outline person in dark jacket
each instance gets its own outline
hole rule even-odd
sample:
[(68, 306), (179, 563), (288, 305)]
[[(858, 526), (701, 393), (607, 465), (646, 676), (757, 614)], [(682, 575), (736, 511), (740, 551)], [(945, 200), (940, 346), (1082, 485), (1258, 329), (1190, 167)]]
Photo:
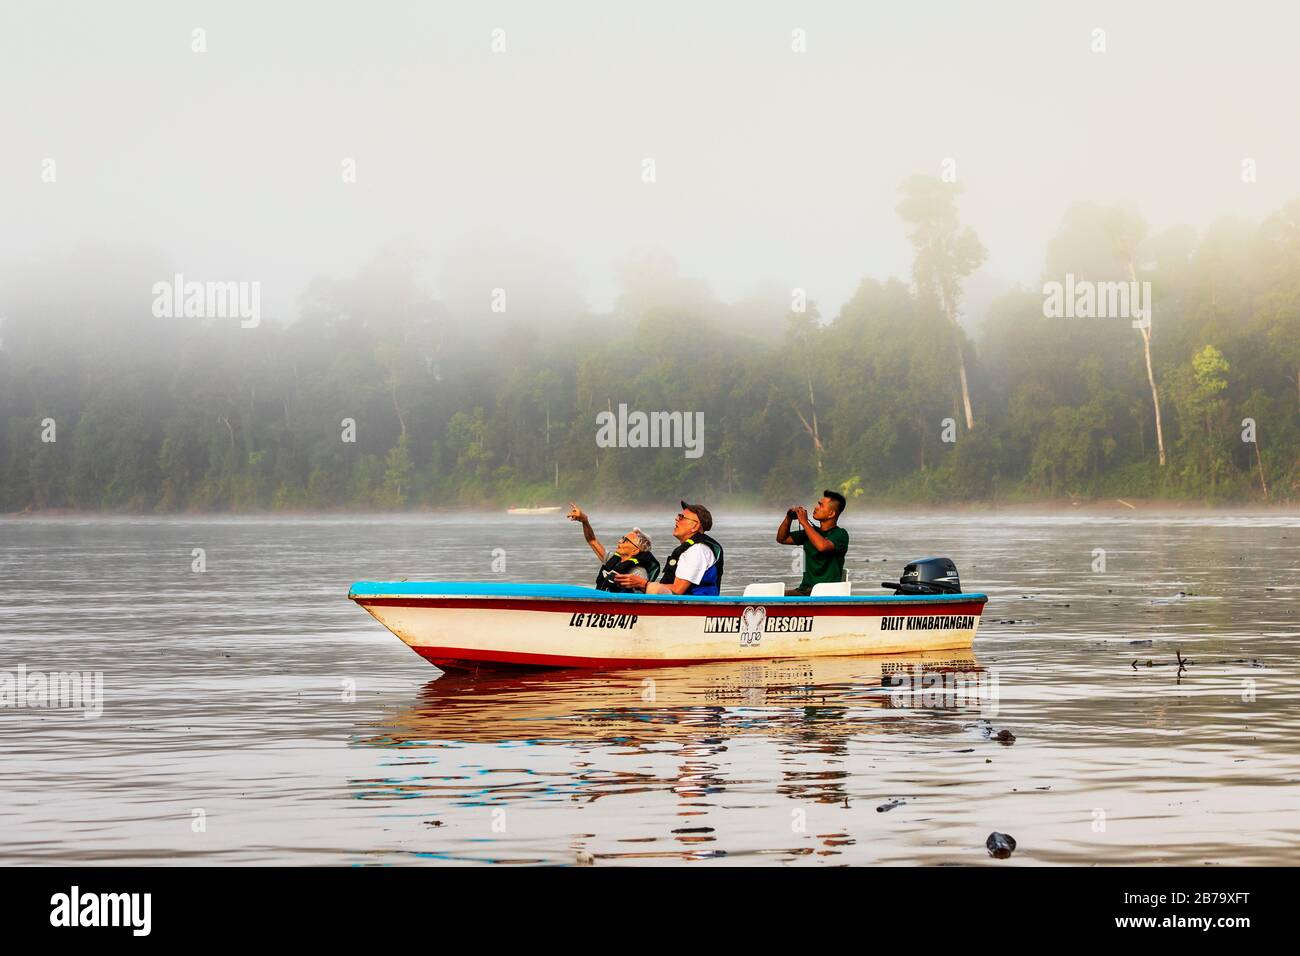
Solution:
[(660, 564), (651, 551), (651, 540), (638, 528), (634, 528), (623, 536), (612, 550), (606, 549), (595, 535), (588, 517), (576, 504), (571, 502), (571, 509), (568, 515), (569, 519), (581, 523), (587, 544), (602, 562), (595, 584), (596, 589), (614, 592), (643, 591), (647, 584), (656, 580), (660, 571)]

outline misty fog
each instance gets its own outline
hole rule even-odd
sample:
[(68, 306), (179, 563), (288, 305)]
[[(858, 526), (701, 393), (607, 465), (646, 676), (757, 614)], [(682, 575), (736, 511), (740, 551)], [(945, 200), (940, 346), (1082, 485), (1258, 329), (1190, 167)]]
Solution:
[[(1137, 496), (1222, 501), (1291, 501), (1300, 494), (1300, 132), (1295, 125), (1297, 9), (1279, 4), (1143, 4), (927, 3), (898, 8), (762, 3), (383, 5), (361, 16), (355, 4), (132, 4), (130, 17), (109, 5), (15, 3), (0, 11), (0, 222), (0, 508), (172, 510), (480, 505), (580, 497), (621, 502), (699, 492), (764, 502), (833, 485), (870, 498), (939, 501)], [(700, 457), (593, 444), (594, 415), (622, 405), (705, 417)]]
[[(662, 255), (724, 302), (766, 294), (779, 317), (798, 286), (831, 318), (864, 278), (907, 277), (912, 256), (895, 207), (899, 182), (954, 160), (964, 216), (990, 252), (966, 296), (969, 320), (1010, 284), (1037, 282), (1049, 238), (1073, 201), (1134, 202), (1156, 230), (1182, 223), (1201, 229), (1225, 214), (1259, 220), (1295, 194), (1300, 160), (1294, 44), (1300, 13), (1293, 5), (1243, 3), (1232, 9), (1183, 2), (1087, 4), (933, 2), (900, 6), (747, 3), (383, 4), (365, 11), (350, 3), (136, 3), (125, 11), (94, 2), (9, 2), (0, 11), (0, 110), (6, 148), (0, 152), (0, 256), (14, 271), (84, 240), (152, 251), (167, 268), (201, 279), (259, 281), (266, 315), (292, 319), (312, 278), (345, 276), (396, 247), (417, 257), (435, 295), (461, 316), (476, 308), (489, 321), (488, 294), (501, 286), (540, 317), (613, 309), (627, 263)], [(1244, 185), (1239, 171), (1246, 156), (1258, 162), (1258, 180)], [(55, 160), (56, 182), (41, 180), (44, 160)], [(343, 161), (355, 162), (355, 182), (342, 182)], [(62, 276), (62, 287), (90, 282), (76, 273)], [(655, 182), (642, 181), (646, 159), (654, 160)], [(1105, 52), (1093, 52), (1096, 29), (1104, 30)], [(193, 51), (195, 29), (204, 31), (204, 52)]]

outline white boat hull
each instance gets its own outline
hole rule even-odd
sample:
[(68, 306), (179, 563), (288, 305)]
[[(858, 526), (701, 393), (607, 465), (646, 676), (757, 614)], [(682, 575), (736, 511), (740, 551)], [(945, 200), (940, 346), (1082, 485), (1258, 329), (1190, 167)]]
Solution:
[(669, 666), (689, 663), (883, 654), (966, 648), (972, 645), (986, 598), (979, 594), (913, 597), (765, 598), (614, 595), (588, 588), (434, 583), (397, 585), (358, 583), (349, 596), (422, 657), (443, 668), (475, 668), (484, 666), (587, 667)]

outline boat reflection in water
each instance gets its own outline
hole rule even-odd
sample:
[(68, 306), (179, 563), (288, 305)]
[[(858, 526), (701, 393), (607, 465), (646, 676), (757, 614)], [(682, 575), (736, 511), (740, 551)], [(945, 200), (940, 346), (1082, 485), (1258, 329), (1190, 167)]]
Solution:
[[(433, 797), (438, 803), (436, 827), (446, 827), (459, 809), (491, 807), (583, 805), (597, 817), (567, 818), (574, 851), (602, 860), (698, 859), (752, 854), (829, 855), (856, 841), (846, 832), (808, 834), (782, 845), (719, 849), (718, 811), (743, 794), (743, 809), (776, 808), (779, 820), (804, 811), (779, 808), (787, 802), (848, 805), (862, 785), (862, 774), (849, 772), (847, 760), (899, 745), (914, 749), (919, 735), (940, 751), (955, 749), (943, 737), (997, 713), (997, 682), (968, 649), (870, 657), (767, 661), (610, 672), (566, 671), (472, 677), (448, 673), (423, 686), (414, 705), (393, 711), (375, 734), (355, 739), (357, 745), (395, 749), (394, 766), (418, 773), (352, 783), (360, 798)], [(497, 843), (490, 855), (426, 854), (440, 858), (486, 862), (555, 862), (544, 855), (517, 857), (494, 852), (510, 844), (483, 833), (478, 842)], [(606, 803), (619, 832), (613, 846), (601, 845), (595, 834), (571, 832), (592, 827)], [(659, 820), (650, 833), (629, 832), (628, 821)]]
[(408, 746), (449, 742), (649, 742), (690, 737), (706, 728), (736, 735), (751, 733), (775, 735), (810, 733), (831, 739), (861, 733), (884, 732), (891, 725), (872, 718), (871, 713), (883, 709), (903, 711), (996, 708), (996, 681), (968, 649), (884, 656), (711, 664), (649, 670), (536, 672), (474, 677), (448, 673), (424, 685), (417, 703), (384, 723), (388, 731), (364, 741), (376, 746)]

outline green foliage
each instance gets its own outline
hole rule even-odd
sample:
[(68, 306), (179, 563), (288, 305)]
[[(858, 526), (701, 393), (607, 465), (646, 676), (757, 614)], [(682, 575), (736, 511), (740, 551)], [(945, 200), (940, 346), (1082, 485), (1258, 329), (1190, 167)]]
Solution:
[(382, 490), (376, 503), (387, 508), (400, 508), (407, 502), (414, 472), (414, 466), (409, 450), (409, 442), (407, 436), (403, 434), (396, 445), (388, 452)]
[[(142, 318), (132, 292), (170, 270), (154, 262), (119, 267), (65, 260), (33, 275), (31, 290), (9, 282), (0, 314), (0, 504), (4, 510), (63, 508), (151, 511), (431, 507), (665, 501), (687, 498), (783, 504), (835, 487), (858, 501), (925, 502), (1102, 496), (1239, 500), (1300, 501), (1300, 201), (1255, 226), (1226, 220), (1198, 238), (1181, 228), (1147, 238), (1145, 224), (1128, 207), (1082, 206), (1071, 209), (1047, 252), (1047, 278), (1127, 279), (1134, 267), (1156, 292), (1152, 350), (1169, 465), (1156, 462), (1154, 412), (1140, 337), (1125, 319), (1047, 319), (1039, 289), (1015, 289), (991, 305), (974, 344), (951, 321), (961, 282), (985, 255), (974, 234), (959, 227), (951, 188), (918, 181), (905, 188), (901, 211), (917, 248), (914, 282), (864, 280), (833, 320), (823, 321), (815, 306), (783, 315), (784, 305), (721, 304), (663, 260), (646, 260), (630, 272), (612, 316), (568, 314), (536, 323), (527, 315), (493, 326), (472, 315), (453, 315), (393, 262), (370, 267), (350, 280), (313, 283), (297, 321), (243, 330), (234, 322)], [(679, 448), (600, 448), (595, 441), (597, 413), (618, 408), (704, 414), (704, 454), (690, 459)], [(979, 425), (946, 441), (945, 420), (962, 421), (958, 357), (964, 354)], [(115, 276), (95, 302), (61, 287), (55, 276)], [(40, 440), (45, 419), (57, 422), (57, 442)], [(356, 422), (355, 441), (343, 440), (346, 419)]]

